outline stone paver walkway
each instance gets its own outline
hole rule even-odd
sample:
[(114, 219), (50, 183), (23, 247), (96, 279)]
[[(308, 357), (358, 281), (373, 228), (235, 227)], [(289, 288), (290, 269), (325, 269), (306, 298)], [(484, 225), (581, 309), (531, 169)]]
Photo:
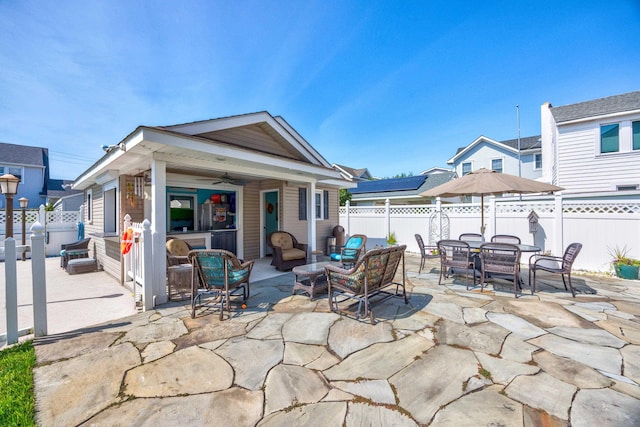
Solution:
[(466, 290), (463, 278), (446, 281), (446, 285), (438, 286), (437, 264), (432, 263), (418, 276), (419, 257), (407, 256), (407, 280), (411, 298), (408, 306), (398, 297), (373, 306), (377, 325), (329, 312), (326, 297), (311, 301), (303, 295), (291, 296), (292, 274), (288, 274), (253, 284), (247, 308), (220, 322), (216, 313), (203, 313), (191, 320), (186, 304), (175, 303), (89, 329), (36, 340), (35, 392), (38, 425), (133, 425), (334, 426), (497, 425), (520, 426), (640, 426), (640, 281), (628, 281), (605, 277), (573, 276), (579, 295), (574, 299), (553, 276), (543, 276), (539, 294), (532, 296), (526, 287), (523, 295), (514, 300), (511, 285)]

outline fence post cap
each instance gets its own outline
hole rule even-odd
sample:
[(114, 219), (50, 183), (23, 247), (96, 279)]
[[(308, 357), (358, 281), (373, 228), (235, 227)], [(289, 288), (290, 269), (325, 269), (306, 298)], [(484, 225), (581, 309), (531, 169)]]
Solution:
[(40, 222), (36, 221), (30, 228), (30, 230), (33, 234), (40, 235), (44, 234), (44, 227)]

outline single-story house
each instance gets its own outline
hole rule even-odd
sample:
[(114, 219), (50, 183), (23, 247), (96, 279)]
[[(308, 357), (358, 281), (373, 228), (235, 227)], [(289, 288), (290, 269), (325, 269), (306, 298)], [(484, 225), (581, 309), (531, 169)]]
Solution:
[(129, 215), (134, 222), (150, 221), (153, 234), (153, 292), (157, 304), (167, 301), (165, 242), (168, 237), (180, 237), (197, 246), (232, 250), (241, 259), (256, 259), (270, 254), (270, 248), (266, 243), (268, 234), (279, 229), (292, 233), (300, 243), (308, 243), (310, 251), (324, 246), (324, 239), (338, 223), (339, 189), (356, 186), (344, 178), (292, 127), (280, 116), (273, 116), (266, 111), (168, 126), (140, 126), (118, 143), (104, 148), (107, 153), (74, 181), (73, 188), (84, 190), (85, 206), (84, 213), (86, 236), (92, 238), (91, 250), (103, 269), (124, 282), (120, 244), (125, 215)]
[(361, 181), (357, 183), (357, 187), (349, 190), (351, 194), (351, 200), (350, 204), (353, 206), (367, 206), (384, 205), (388, 199), (389, 203), (394, 205), (405, 204), (427, 204), (431, 203), (431, 199), (420, 196), (420, 193), (437, 186), (445, 183), (456, 177), (455, 172), (443, 170), (440, 168), (432, 168), (419, 175), (406, 177), (375, 180)]

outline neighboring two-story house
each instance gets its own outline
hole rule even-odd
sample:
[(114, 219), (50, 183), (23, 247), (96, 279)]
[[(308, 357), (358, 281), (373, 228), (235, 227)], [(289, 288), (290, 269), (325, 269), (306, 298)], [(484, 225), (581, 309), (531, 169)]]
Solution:
[(640, 197), (640, 129), (640, 91), (639, 91), (573, 104), (555, 107), (548, 103), (542, 104), (541, 111), (542, 153), (544, 160), (542, 172), (542, 180), (565, 188), (564, 194), (579, 193), (590, 193), (605, 196), (631, 196)]
[[(37, 208), (41, 205), (46, 203), (47, 195), (47, 184), (49, 179), (48, 160), (48, 149), (44, 148), (5, 143), (0, 143), (0, 175), (10, 174), (20, 179), (17, 193), (14, 197), (14, 208), (19, 208), (18, 198), (26, 197), (29, 201), (28, 208)], [(6, 209), (6, 199), (0, 196), (0, 209)]]

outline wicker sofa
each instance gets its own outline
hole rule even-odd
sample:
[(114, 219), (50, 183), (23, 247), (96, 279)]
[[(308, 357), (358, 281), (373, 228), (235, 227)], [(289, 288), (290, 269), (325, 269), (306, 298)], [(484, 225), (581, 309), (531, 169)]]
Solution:
[[(370, 298), (379, 294), (385, 294), (389, 296), (403, 296), (406, 305), (408, 301), (405, 286), (405, 266), (404, 257), (406, 245), (378, 249), (374, 249), (367, 252), (361, 257), (351, 269), (345, 269), (335, 265), (324, 266), (328, 282), (329, 307), (333, 312), (338, 312), (338, 303), (348, 299), (359, 301), (356, 316), (359, 320), (369, 314), (371, 324), (376, 324), (370, 304)], [(401, 282), (395, 282), (394, 279), (400, 263), (402, 263), (402, 275)], [(396, 287), (394, 293), (385, 289), (392, 286)]]
[(307, 244), (299, 243), (295, 237), (291, 233), (284, 231), (277, 231), (272, 233), (268, 236), (267, 243), (271, 247), (273, 252), (271, 265), (275, 266), (277, 270), (284, 271), (289, 270), (298, 265), (303, 265), (307, 263)]

